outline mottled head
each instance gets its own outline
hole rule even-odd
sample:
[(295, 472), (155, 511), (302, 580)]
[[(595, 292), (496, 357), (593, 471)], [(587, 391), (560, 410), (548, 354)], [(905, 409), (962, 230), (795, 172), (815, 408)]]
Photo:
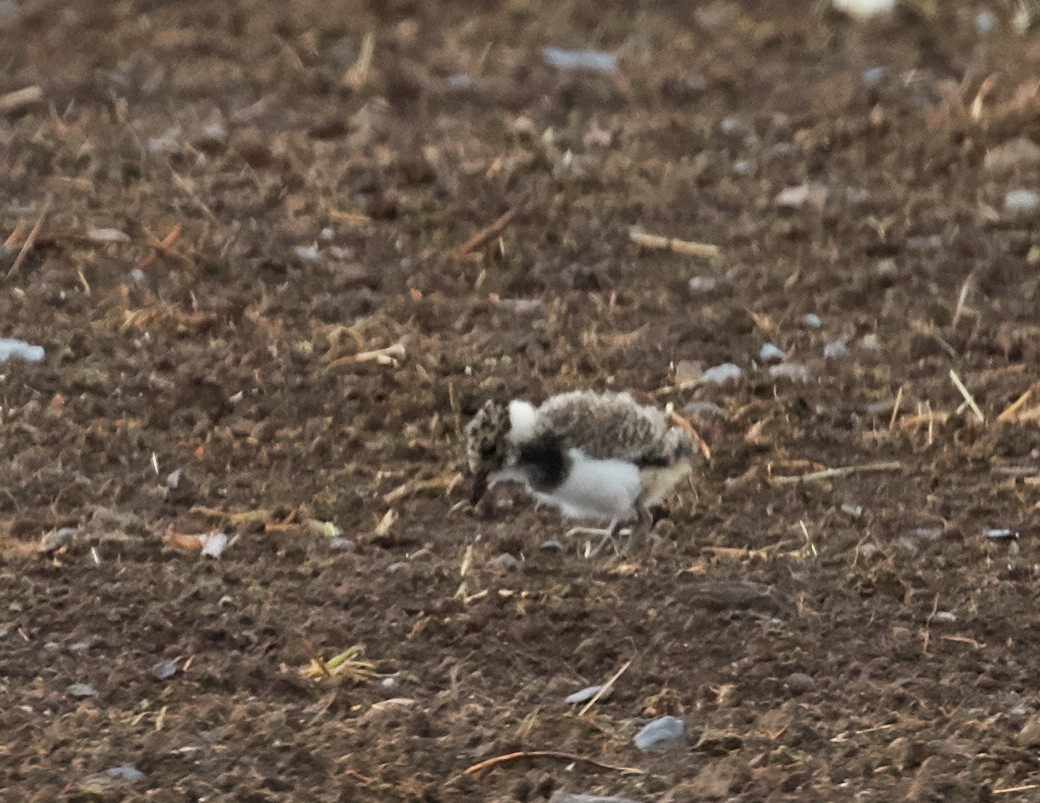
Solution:
[(511, 428), (510, 414), (507, 405), (494, 400), (488, 400), (466, 426), (467, 454), (468, 467), (475, 477), (471, 501), (474, 505), (480, 500), (486, 491), (488, 478), (491, 473), (505, 465), (509, 452), (508, 436)]

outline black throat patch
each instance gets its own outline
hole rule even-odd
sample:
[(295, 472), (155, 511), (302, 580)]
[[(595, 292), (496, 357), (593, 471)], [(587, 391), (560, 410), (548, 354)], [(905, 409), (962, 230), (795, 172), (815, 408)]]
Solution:
[(568, 469), (568, 461), (563, 450), (563, 445), (559, 437), (549, 434), (544, 434), (520, 446), (518, 466), (527, 474), (531, 487), (536, 490), (545, 492), (553, 490), (563, 482)]

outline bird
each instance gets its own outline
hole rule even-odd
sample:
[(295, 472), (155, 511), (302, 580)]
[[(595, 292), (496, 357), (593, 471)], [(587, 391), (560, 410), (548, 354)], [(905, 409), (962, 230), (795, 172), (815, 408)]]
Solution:
[(621, 552), (628, 552), (644, 531), (648, 532), (653, 522), (648, 508), (663, 499), (694, 467), (700, 452), (691, 431), (674, 423), (667, 413), (656, 407), (640, 404), (629, 393), (580, 390), (553, 395), (537, 407), (524, 399), (486, 401), (466, 426), (466, 458), (473, 477), (471, 504), (476, 506), (491, 487), (502, 482), (518, 482), (534, 499), (557, 508), (564, 518), (609, 522), (601, 542), (592, 553), (598, 553), (608, 541), (613, 541), (627, 522), (637, 522)]

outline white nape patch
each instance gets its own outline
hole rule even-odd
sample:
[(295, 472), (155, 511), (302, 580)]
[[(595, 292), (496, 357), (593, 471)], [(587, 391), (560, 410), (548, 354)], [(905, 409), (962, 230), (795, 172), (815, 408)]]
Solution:
[(520, 443), (533, 437), (538, 416), (535, 406), (524, 400), (511, 400), (508, 406), (510, 421), (510, 427), (509, 438), (515, 443)]
[(563, 516), (570, 518), (612, 520), (624, 521), (633, 518), (635, 513), (635, 503), (641, 490), (640, 473), (637, 466), (627, 461), (616, 459), (589, 459), (580, 449), (572, 449), (567, 453), (572, 462), (570, 469), (563, 483), (551, 492), (533, 492), (539, 500), (557, 507)]

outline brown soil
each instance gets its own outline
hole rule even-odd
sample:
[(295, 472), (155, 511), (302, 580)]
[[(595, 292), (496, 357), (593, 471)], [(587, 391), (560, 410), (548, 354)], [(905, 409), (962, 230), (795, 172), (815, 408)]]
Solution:
[[(4, 799), (544, 801), (556, 790), (621, 795), (640, 801), (1030, 800), (1040, 793), (1038, 509), (1040, 429), (995, 417), (1040, 378), (1036, 215), (1005, 210), (1005, 192), (1036, 189), (1040, 160), (1023, 150), (1005, 167), (985, 155), (1019, 137), (1040, 137), (1040, 38), (1011, 30), (1011, 3), (994, 5), (996, 31), (977, 32), (978, 3), (916, 3), (891, 18), (854, 23), (812, 2), (265, 2), (183, 3), (28, 0), (0, 14), (1, 95), (37, 85), (43, 95), (0, 102), (0, 238), (0, 334), (46, 347), (45, 361), (0, 366), (0, 782)], [(465, 508), (459, 427), (488, 395), (534, 398), (576, 387), (625, 388), (685, 410), (710, 442), (715, 459), (662, 510), (649, 545), (631, 558), (584, 558), (581, 538), (544, 550), (568, 525), (505, 489), (478, 512)], [(544, 45), (617, 52), (617, 74), (559, 71), (542, 59)], [(300, 669), (360, 643), (377, 676), (311, 680)], [(667, 713), (686, 720), (686, 740), (646, 754), (632, 744), (639, 727)], [(718, 258), (641, 248), (628, 235), (636, 224), (655, 234), (718, 245)], [(809, 372), (807, 382), (772, 377), (755, 356), (770, 341)], [(628, 665), (607, 697), (582, 714), (562, 698)], [(682, 385), (698, 368), (736, 362), (744, 376), (729, 385)], [(193, 536), (220, 530), (230, 539), (220, 559), (201, 556)], [(516, 216), (464, 257), (461, 245), (510, 209)], [(466, 774), (478, 761), (538, 749), (578, 755), (515, 758)], [(981, 424), (949, 378), (953, 368), (986, 415)], [(878, 470), (776, 481), (824, 469), (878, 464)], [(784, 209), (777, 194), (809, 183), (808, 199)], [(848, 352), (825, 360), (824, 347), (842, 339)], [(164, 660), (178, 671), (162, 680), (152, 670)], [(105, 775), (126, 764), (143, 777)], [(372, 65), (358, 64), (371, 33)]]

